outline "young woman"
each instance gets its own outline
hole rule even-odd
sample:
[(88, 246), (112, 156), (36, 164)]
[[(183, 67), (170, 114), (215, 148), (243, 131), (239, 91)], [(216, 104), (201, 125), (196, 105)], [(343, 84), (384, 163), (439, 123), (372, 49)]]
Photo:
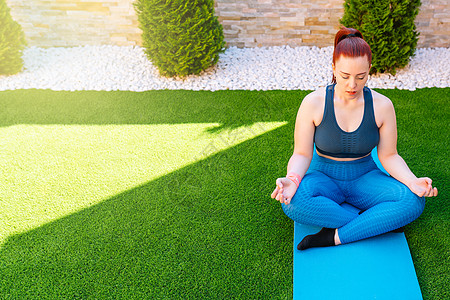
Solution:
[[(306, 96), (300, 106), (296, 120), (294, 138), (294, 152), (287, 165), (287, 176), (276, 180), (276, 187), (271, 196), (282, 203), (282, 207), (286, 215), (296, 222), (323, 227), (317, 234), (306, 236), (297, 247), (300, 250), (315, 247), (331, 246), (352, 242), (385, 233), (400, 228), (418, 218), (424, 209), (425, 197), (437, 196), (438, 191), (432, 184), (432, 179), (425, 177), (417, 179), (397, 152), (397, 136), (396, 119), (393, 105), (388, 98), (366, 87), (372, 58), (371, 49), (358, 30), (350, 28), (343, 28), (336, 34), (333, 57), (333, 84), (313, 92)], [(381, 163), (391, 176), (387, 175), (378, 169), (370, 154), (375, 145)], [(354, 213), (340, 206), (344, 201), (360, 209), (360, 213)], [(317, 153), (313, 157), (314, 145)]]

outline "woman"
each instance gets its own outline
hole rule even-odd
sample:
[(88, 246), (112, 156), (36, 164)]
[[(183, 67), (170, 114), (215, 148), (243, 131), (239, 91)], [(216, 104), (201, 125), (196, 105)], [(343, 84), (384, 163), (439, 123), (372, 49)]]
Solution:
[[(287, 176), (276, 180), (276, 187), (271, 196), (282, 203), (282, 207), (286, 215), (296, 222), (323, 227), (317, 234), (306, 236), (296, 248), (302, 250), (313, 247), (320, 247), (344, 244), (378, 235), (400, 228), (416, 219), (423, 211), (426, 197), (437, 196), (438, 190), (432, 186), (432, 180), (426, 177), (418, 178), (412, 173), (404, 161), (397, 153), (397, 132), (394, 108), (390, 100), (386, 97), (365, 87), (371, 65), (372, 54), (370, 48), (358, 30), (350, 28), (343, 28), (336, 34), (333, 57), (333, 84), (313, 92), (306, 96), (300, 106), (296, 120), (294, 138), (294, 152), (287, 165)], [(381, 163), (391, 176), (387, 175), (377, 168), (370, 154), (375, 145)], [(360, 213), (354, 213), (340, 206), (344, 201), (360, 209)], [(317, 154), (313, 158), (314, 144)]]

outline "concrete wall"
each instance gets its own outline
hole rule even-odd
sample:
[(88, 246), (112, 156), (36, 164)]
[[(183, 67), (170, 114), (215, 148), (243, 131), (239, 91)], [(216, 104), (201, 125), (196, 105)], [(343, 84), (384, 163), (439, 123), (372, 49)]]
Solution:
[[(39, 46), (43, 47), (58, 46), (103, 45), (142, 45), (141, 34), (133, 4), (133, 0), (7, 0), (13, 18), (21, 24), (25, 32), (29, 46)], [(224, 28), (225, 39), (228, 46), (253, 47), (282, 45), (301, 46), (332, 46), (333, 37), (339, 26), (339, 20), (343, 13), (343, 0), (215, 0), (216, 14)], [(450, 47), (450, 0), (422, 0), (421, 11), (416, 19), (417, 29), (421, 34), (418, 47)]]

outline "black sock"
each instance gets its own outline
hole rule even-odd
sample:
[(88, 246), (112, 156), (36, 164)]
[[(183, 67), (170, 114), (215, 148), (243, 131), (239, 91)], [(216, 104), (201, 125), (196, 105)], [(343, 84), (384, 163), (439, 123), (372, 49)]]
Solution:
[(306, 236), (298, 245), (297, 248), (299, 250), (304, 250), (313, 247), (320, 247), (333, 246), (335, 245), (334, 238), (335, 233), (335, 229), (327, 228), (322, 228), (318, 233), (311, 235)]

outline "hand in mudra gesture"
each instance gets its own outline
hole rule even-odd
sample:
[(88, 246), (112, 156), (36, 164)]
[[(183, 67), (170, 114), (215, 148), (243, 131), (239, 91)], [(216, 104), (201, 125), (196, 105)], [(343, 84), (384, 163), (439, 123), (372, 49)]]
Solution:
[(426, 177), (420, 177), (422, 178), (417, 178), (413, 181), (411, 182), (409, 187), (414, 193), (420, 197), (430, 197), (437, 196), (438, 192), (437, 188), (432, 186), (432, 181), (430, 178)]
[(275, 181), (277, 186), (271, 195), (271, 197), (285, 204), (289, 204), (292, 198), (295, 194), (297, 189), (297, 185), (290, 179), (286, 177), (282, 177), (284, 178), (279, 178)]

